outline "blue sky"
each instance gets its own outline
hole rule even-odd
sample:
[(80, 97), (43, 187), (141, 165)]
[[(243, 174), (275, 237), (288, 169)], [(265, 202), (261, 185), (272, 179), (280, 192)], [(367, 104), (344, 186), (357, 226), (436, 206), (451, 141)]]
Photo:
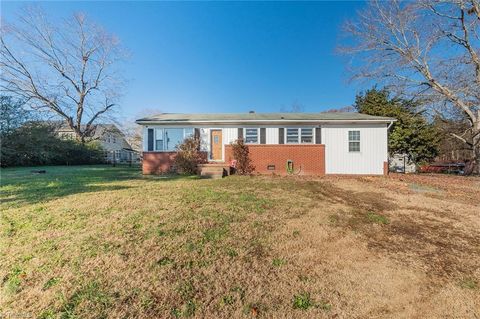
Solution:
[[(347, 82), (349, 76), (345, 69), (345, 58), (337, 55), (335, 49), (340, 40), (340, 31), (342, 23), (364, 5), (363, 2), (204, 2), (45, 2), (40, 4), (47, 13), (56, 17), (67, 17), (74, 12), (81, 11), (119, 37), (132, 54), (123, 72), (129, 81), (124, 97), (120, 100), (122, 116), (134, 116), (145, 109), (154, 109), (166, 112), (245, 112), (252, 110), (259, 112), (276, 112), (289, 107), (295, 102), (304, 105), (304, 112), (314, 112), (351, 105), (360, 87)], [(13, 19), (17, 9), (27, 3), (2, 1), (2, 15), (6, 20)]]

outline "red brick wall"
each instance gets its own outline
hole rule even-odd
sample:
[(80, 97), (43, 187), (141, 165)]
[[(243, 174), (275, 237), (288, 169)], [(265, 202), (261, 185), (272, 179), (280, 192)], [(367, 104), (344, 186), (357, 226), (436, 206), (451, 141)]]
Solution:
[(165, 173), (171, 171), (171, 168), (174, 164), (174, 159), (177, 152), (143, 152), (143, 159), (142, 168), (143, 174), (160, 174)]
[[(175, 157), (177, 153), (175, 152), (143, 152), (143, 159), (142, 168), (143, 174), (161, 174), (171, 172), (175, 163), (174, 164)], [(207, 152), (201, 152), (204, 156), (205, 162), (207, 158)]]
[[(294, 164), (294, 172), (303, 175), (325, 175), (325, 146), (320, 144), (300, 145), (249, 145), (249, 153), (256, 172), (264, 174), (271, 174), (273, 173), (283, 175), (287, 174), (286, 166), (287, 160), (293, 160)], [(231, 145), (225, 145), (225, 160), (227, 164), (234, 159)], [(275, 165), (275, 170), (268, 170), (267, 165)]]

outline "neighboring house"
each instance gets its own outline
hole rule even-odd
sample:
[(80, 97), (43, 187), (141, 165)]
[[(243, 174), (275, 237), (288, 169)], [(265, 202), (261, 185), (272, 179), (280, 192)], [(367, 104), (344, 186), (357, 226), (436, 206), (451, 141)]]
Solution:
[[(140, 157), (138, 152), (132, 149), (128, 142), (127, 142), (124, 134), (120, 131), (116, 125), (112, 124), (98, 124), (96, 127), (95, 132), (91, 139), (98, 141), (105, 152), (105, 160), (110, 163), (135, 163), (139, 161)], [(60, 137), (67, 139), (75, 139), (75, 132), (67, 126), (62, 124), (55, 130)]]
[(140, 119), (135, 122), (143, 126), (143, 174), (151, 174), (165, 172), (174, 169), (175, 146), (188, 136), (195, 135), (201, 139), (201, 149), (207, 153), (209, 162), (229, 165), (234, 160), (230, 144), (241, 137), (249, 147), (249, 152), (257, 173), (266, 173), (287, 174), (287, 164), (291, 165), (294, 174), (311, 175), (338, 174), (388, 174), (388, 156), (387, 143), (388, 128), (396, 119), (355, 113), (249, 113), (240, 114), (173, 114), (165, 113)]

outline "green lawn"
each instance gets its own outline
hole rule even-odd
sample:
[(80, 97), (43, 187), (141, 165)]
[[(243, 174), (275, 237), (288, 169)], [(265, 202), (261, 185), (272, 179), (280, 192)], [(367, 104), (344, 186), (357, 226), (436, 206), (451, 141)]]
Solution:
[[(212, 318), (263, 317), (398, 317), (461, 314), (478, 314), (479, 255), (478, 216), (473, 213), (479, 205), (476, 201), (459, 203), (458, 198), (435, 184), (435, 192), (428, 191), (430, 181), (425, 181), (424, 191), (418, 193), (402, 180), (379, 177), (351, 179), (328, 178), (230, 177), (219, 180), (172, 176), (142, 176), (138, 168), (99, 166), (77, 166), (73, 167), (42, 167), (47, 174), (32, 174), (32, 168), (2, 169), (1, 173), (0, 276), (2, 280), (0, 314), (21, 315), (40, 318), (145, 318), (208, 317)], [(461, 184), (468, 199), (474, 196), (478, 180), (469, 180), (469, 184)], [(430, 287), (428, 292), (417, 288), (423, 286)]]

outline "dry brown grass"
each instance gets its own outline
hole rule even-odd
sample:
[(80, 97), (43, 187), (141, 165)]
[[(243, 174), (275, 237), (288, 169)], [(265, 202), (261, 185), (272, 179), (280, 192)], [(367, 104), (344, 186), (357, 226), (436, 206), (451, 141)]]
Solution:
[(45, 318), (170, 318), (178, 317), (239, 318), (480, 318), (480, 179), (445, 176), (405, 176), (342, 178), (338, 177), (316, 178), (244, 177), (233, 176), (222, 180), (143, 178), (134, 170), (69, 168), (57, 171), (50, 167), (47, 176), (30, 176), (21, 170), (2, 170), (2, 202), (0, 272), (2, 283), (0, 313), (8, 315), (22, 314)]

